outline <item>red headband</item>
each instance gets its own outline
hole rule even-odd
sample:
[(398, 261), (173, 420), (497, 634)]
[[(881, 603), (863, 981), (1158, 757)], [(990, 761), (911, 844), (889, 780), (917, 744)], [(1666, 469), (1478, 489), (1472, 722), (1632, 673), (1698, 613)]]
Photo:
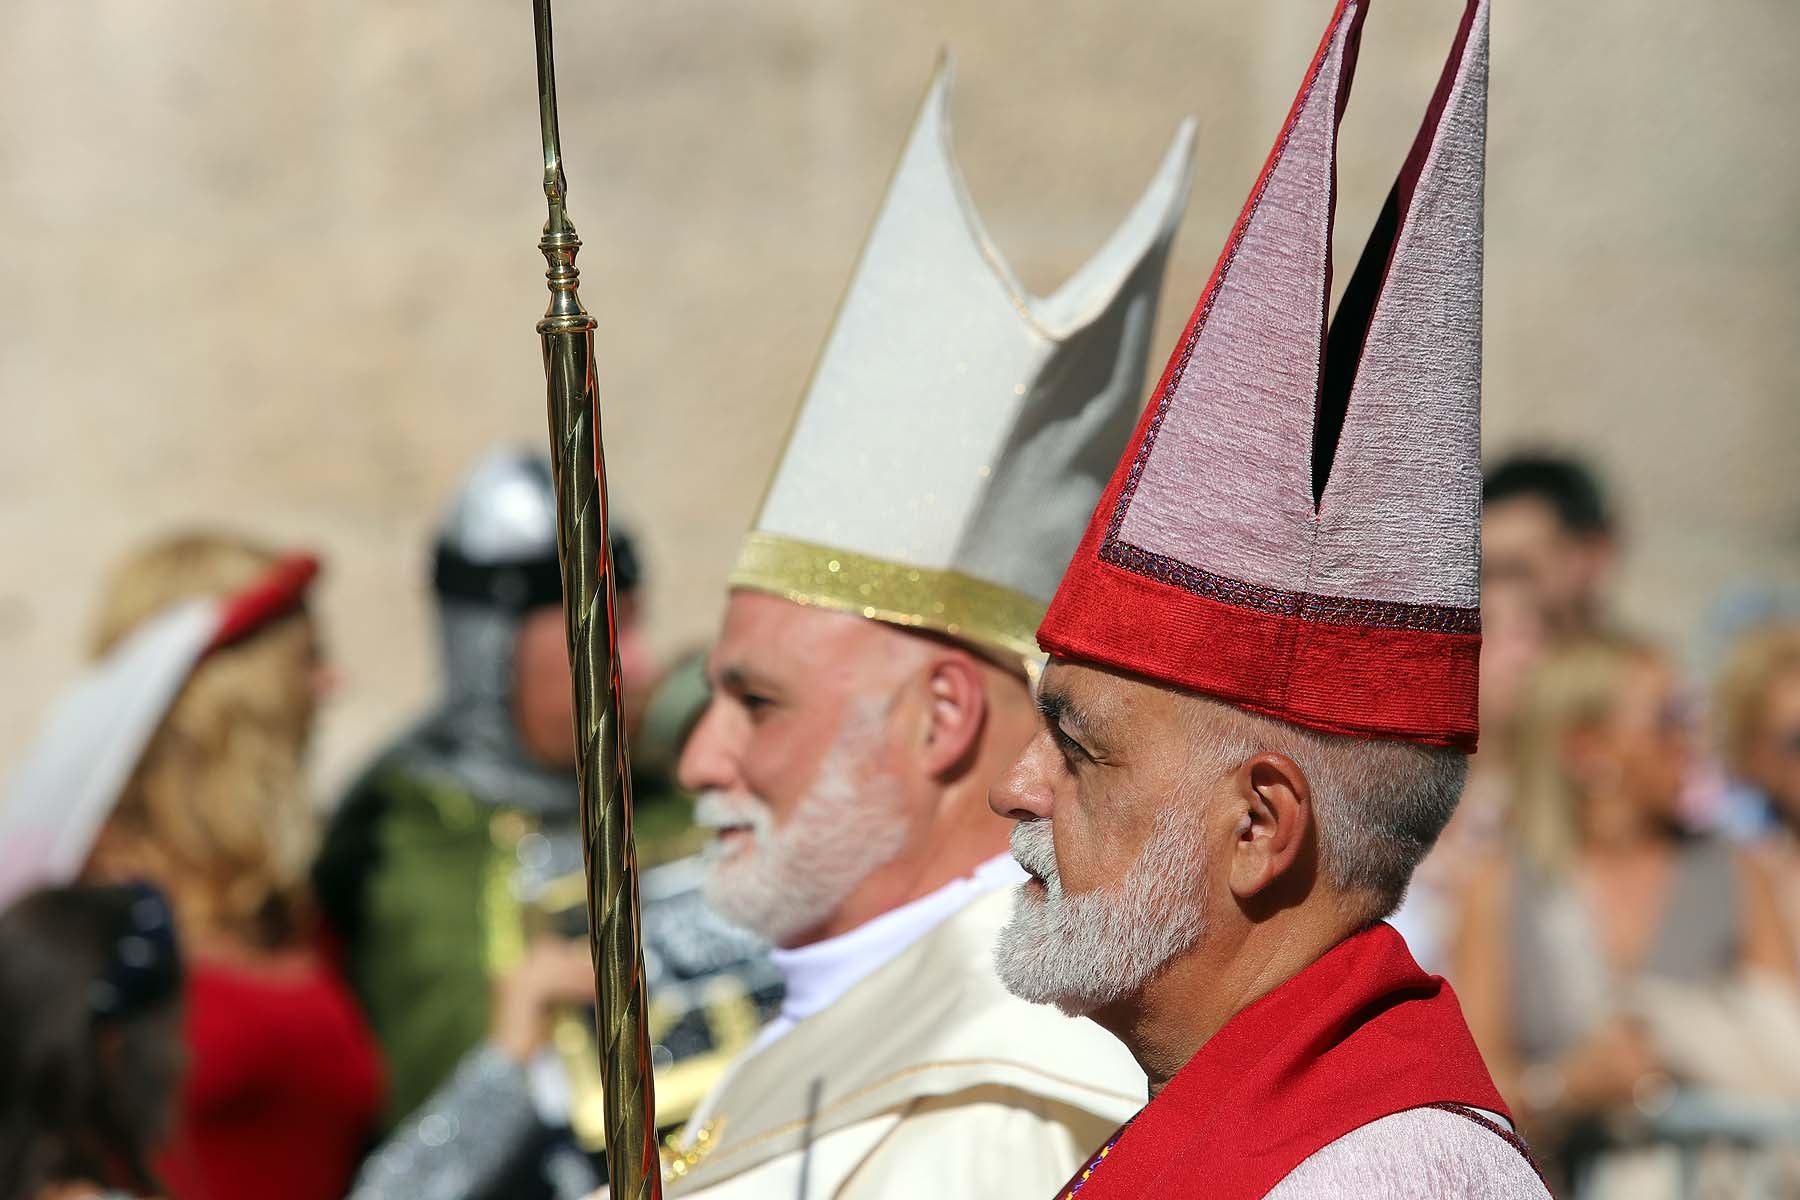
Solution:
[(296, 610), (302, 601), (308, 588), (320, 570), (319, 559), (309, 554), (297, 553), (284, 556), (252, 585), (228, 597), (223, 601), (219, 626), (207, 647), (207, 653), (232, 645), (253, 634), (271, 622)]

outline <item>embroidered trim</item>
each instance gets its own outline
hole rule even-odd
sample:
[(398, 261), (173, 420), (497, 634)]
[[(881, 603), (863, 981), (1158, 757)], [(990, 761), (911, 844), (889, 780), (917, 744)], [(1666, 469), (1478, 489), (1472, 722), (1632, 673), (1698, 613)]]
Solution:
[[(706, 1166), (712, 1168), (766, 1142), (791, 1134), (824, 1116), (871, 1095), (903, 1079), (939, 1070), (997, 1066), (1004, 1067), (1067, 1087), (1076, 1088), (1093, 1096), (1136, 1103), (1139, 1098), (1007, 1059), (984, 1057), (980, 1058), (952, 1059), (913, 1064), (822, 1105), (808, 1117), (788, 1121), (721, 1148), (715, 1140), (713, 1151), (715, 1156)], [(722, 1125), (726, 1118), (720, 1115), (719, 1121)]]
[(1480, 633), (1480, 612), (1475, 608), (1339, 597), (1273, 588), (1223, 576), (1115, 539), (1102, 545), (1097, 555), (1101, 560), (1131, 572), (1225, 604), (1271, 614), (1293, 616), (1313, 623), (1368, 627), (1437, 633), (1470, 634)]
[(1548, 1191), (1548, 1183), (1528, 1144), (1515, 1132), (1491, 1120), (1487, 1117), (1467, 1106), (1451, 1102), (1436, 1102), (1423, 1107), (1448, 1112), (1462, 1117), (1478, 1125), (1499, 1137), (1510, 1145), (1527, 1163)]
[(1071, 1182), (1061, 1196), (1059, 1200), (1073, 1200), (1113, 1150), (1131, 1124), (1127, 1121), (1092, 1158)]
[(1006, 666), (1021, 669), (1028, 679), (1035, 679), (1040, 657), (1034, 634), (1045, 613), (1043, 603), (1018, 591), (956, 570), (926, 568), (773, 534), (752, 531), (745, 539), (727, 585), (773, 594), (797, 603), (850, 613), (911, 629), (926, 629), (960, 639)]

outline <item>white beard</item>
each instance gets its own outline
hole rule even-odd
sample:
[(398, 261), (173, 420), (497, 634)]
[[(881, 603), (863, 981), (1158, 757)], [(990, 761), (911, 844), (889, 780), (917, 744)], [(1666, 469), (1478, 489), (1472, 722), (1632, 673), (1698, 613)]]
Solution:
[(749, 827), (748, 843), (728, 847), (716, 840), (703, 852), (709, 868), (702, 890), (707, 904), (723, 918), (779, 945), (824, 923), (869, 875), (895, 858), (904, 847), (908, 832), (894, 779), (878, 776), (863, 778), (868, 751), (882, 734), (886, 711), (879, 706), (853, 710), (821, 764), (814, 782), (785, 821), (777, 825), (767, 805), (753, 794), (708, 790), (696, 802), (695, 823), (707, 828)]
[(1029, 895), (1021, 884), (1012, 917), (997, 938), (994, 966), (1007, 989), (1026, 1001), (1053, 1004), (1070, 1016), (1088, 1015), (1141, 988), (1166, 962), (1199, 942), (1204, 935), (1208, 876), (1203, 854), (1199, 813), (1178, 802), (1160, 811), (1150, 835), (1119, 885), (1071, 897), (1062, 890), (1049, 820), (1022, 821), (1012, 830), (1011, 843), (1014, 859), (1044, 882), (1044, 896)]

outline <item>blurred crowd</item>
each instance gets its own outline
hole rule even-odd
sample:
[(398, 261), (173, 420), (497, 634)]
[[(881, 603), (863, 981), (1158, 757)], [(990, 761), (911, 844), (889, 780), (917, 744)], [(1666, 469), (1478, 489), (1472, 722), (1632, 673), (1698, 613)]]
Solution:
[[(500, 452), (474, 467), (442, 522), (431, 556), (444, 662), (438, 702), (381, 751), (341, 797), (321, 806), (306, 775), (314, 717), (336, 686), (327, 637), (306, 598), (319, 563), (230, 531), (177, 532), (133, 552), (112, 572), (98, 601), (90, 668), (55, 706), (0, 803), (0, 1190), (5, 1200), (128, 1194), (187, 1200), (588, 1196), (604, 1179), (571, 701), (549, 464), (532, 454)], [(705, 694), (695, 663), (653, 664), (644, 642), (641, 567), (630, 535), (615, 529), (611, 548), (634, 788), (659, 1065), (668, 1067), (667, 1120), (676, 1122), (777, 1001), (759, 944), (711, 919), (696, 891), (690, 807), (666, 776)]]
[[(532, 455), (500, 453), (479, 464), (448, 508), (432, 556), (444, 656), (440, 701), (372, 760), (343, 796), (321, 805), (306, 776), (313, 717), (333, 688), (328, 636), (305, 601), (315, 563), (232, 532), (176, 533), (119, 564), (96, 604), (91, 670), (50, 714), (0, 808), (0, 1200), (137, 1196), (190, 1200), (586, 1196), (603, 1181), (568, 672), (548, 468)], [(1422, 964), (1450, 978), (1495, 1077), (1562, 1194), (1579, 1197), (1800, 1196), (1800, 620), (1771, 609), (1729, 631), (1730, 653), (1699, 678), (1667, 647), (1617, 625), (1613, 579), (1621, 528), (1600, 482), (1581, 460), (1543, 453), (1494, 463), (1485, 484), (1481, 743), (1461, 806), (1395, 920)], [(612, 547), (640, 859), (661, 1123), (674, 1126), (774, 1010), (780, 990), (757, 942), (714, 921), (699, 900), (689, 804), (669, 776), (706, 693), (693, 657), (658, 664), (643, 638), (648, 592), (632, 540), (616, 531)]]
[(1800, 994), (1795, 990), (1800, 918), (1800, 624), (1768, 610), (1726, 632), (1732, 649), (1710, 679), (1689, 677), (1670, 648), (1619, 626), (1612, 589), (1620, 536), (1613, 507), (1591, 469), (1575, 458), (1532, 454), (1495, 463), (1484, 480), (1481, 741), (1460, 806), (1395, 919), (1423, 965), (1450, 978), (1495, 1079), (1565, 1196), (1800, 1196)]

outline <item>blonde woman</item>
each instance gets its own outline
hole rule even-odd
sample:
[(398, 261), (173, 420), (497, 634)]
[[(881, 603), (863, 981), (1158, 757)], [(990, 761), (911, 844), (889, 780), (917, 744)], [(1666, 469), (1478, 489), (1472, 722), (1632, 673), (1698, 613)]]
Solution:
[[(305, 875), (316, 840), (316, 824), (305, 780), (304, 759), (320, 694), (323, 669), (316, 625), (300, 599), (288, 613), (274, 614), (250, 636), (207, 656), (195, 667), (139, 758), (90, 854), (91, 874), (165, 879), (190, 951), (234, 960), (293, 942), (303, 919)], [(188, 599), (231, 596), (254, 587), (282, 563), (277, 553), (224, 534), (187, 534), (163, 540), (124, 561), (104, 589), (92, 650), (101, 659), (147, 621)]]
[(1646, 1006), (1662, 984), (1708, 987), (1754, 972), (1791, 980), (1794, 965), (1763, 873), (1726, 844), (1694, 835), (1681, 824), (1680, 801), (1692, 754), (1689, 720), (1671, 664), (1646, 643), (1611, 637), (1580, 642), (1549, 655), (1527, 685), (1517, 719), (1513, 751), (1512, 846), (1487, 865), (1471, 883), (1452, 973), (1472, 1029), (1502, 1091), (1542, 1136), (1583, 1122), (1655, 1107), (1678, 1071), (1666, 1039), (1655, 1037)]
[(1756, 790), (1767, 804), (1775, 827), (1758, 847), (1757, 857), (1774, 884), (1789, 931), (1800, 951), (1800, 623), (1790, 622), (1763, 627), (1745, 636), (1734, 649), (1718, 686), (1717, 715), (1725, 764), (1736, 780)]
[(148, 881), (168, 896), (189, 968), (184, 1029), (189, 1059), (172, 1146), (156, 1164), (171, 1194), (184, 1197), (336, 1200), (347, 1188), (378, 1108), (381, 1072), (374, 1045), (350, 996), (312, 944), (314, 928), (303, 880), (315, 839), (303, 764), (323, 675), (317, 630), (304, 599), (317, 565), (303, 556), (284, 556), (231, 534), (197, 533), (168, 538), (129, 558), (110, 578), (100, 608), (93, 670), (56, 713), (10, 796), (0, 864), (0, 894), (78, 876), (92, 882)]

